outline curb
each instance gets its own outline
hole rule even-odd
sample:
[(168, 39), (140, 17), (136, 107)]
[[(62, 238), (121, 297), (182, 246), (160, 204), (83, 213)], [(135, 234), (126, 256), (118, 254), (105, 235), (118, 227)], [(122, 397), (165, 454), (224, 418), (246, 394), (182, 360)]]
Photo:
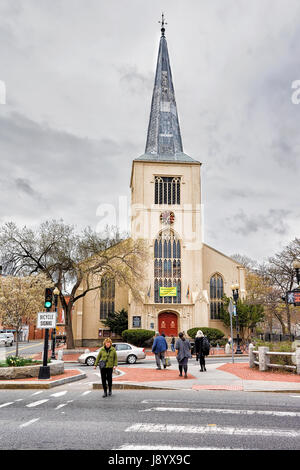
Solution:
[(45, 382), (45, 383), (33, 381), (31, 382), (18, 382), (8, 381), (5, 383), (0, 381), (0, 389), (49, 389), (61, 385), (72, 382), (81, 380), (87, 377), (85, 373), (81, 373), (75, 376), (63, 378), (49, 382)]
[[(130, 389), (155, 390), (178, 390), (177, 388), (165, 387), (158, 387), (145, 385), (141, 385), (132, 383), (119, 383), (117, 384), (113, 383), (113, 389), (117, 389), (122, 390)], [(93, 383), (93, 390), (101, 389), (102, 390), (103, 388), (101, 384), (99, 383)]]

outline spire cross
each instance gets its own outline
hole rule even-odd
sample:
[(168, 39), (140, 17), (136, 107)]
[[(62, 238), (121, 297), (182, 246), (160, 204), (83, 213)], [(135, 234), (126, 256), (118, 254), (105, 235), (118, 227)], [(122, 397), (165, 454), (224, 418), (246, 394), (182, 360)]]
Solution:
[(169, 23), (165, 22), (164, 12), (163, 14), (162, 12), (162, 21), (157, 22), (160, 23), (162, 27), (161, 28), (162, 36), (164, 36), (165, 30), (164, 24), (165, 25)]

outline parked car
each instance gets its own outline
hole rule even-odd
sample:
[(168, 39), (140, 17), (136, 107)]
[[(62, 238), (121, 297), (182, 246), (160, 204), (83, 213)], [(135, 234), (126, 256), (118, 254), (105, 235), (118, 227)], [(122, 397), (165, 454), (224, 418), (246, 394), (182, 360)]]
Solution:
[[(128, 343), (114, 343), (113, 346), (116, 350), (117, 354), (118, 362), (126, 362), (130, 364), (135, 364), (138, 359), (145, 359), (146, 357), (145, 349), (143, 348), (137, 347)], [(85, 364), (92, 367), (95, 363), (99, 350), (99, 348), (97, 351), (84, 353), (78, 359), (79, 363)]]
[(6, 334), (4, 333), (0, 333), (0, 346), (12, 346), (13, 344), (13, 339)]

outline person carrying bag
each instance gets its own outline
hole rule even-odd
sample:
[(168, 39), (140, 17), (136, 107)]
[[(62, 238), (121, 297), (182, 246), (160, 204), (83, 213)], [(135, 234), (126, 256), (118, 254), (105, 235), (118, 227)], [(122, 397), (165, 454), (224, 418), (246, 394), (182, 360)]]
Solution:
[(113, 370), (117, 367), (118, 363), (117, 358), (117, 354), (115, 349), (112, 345), (112, 340), (109, 338), (105, 338), (103, 347), (99, 351), (95, 364), (94, 368), (96, 369), (97, 365), (99, 364), (100, 371), (103, 390), (104, 391), (103, 398), (107, 397), (107, 384), (108, 386), (108, 393), (110, 397), (112, 394), (112, 376)]

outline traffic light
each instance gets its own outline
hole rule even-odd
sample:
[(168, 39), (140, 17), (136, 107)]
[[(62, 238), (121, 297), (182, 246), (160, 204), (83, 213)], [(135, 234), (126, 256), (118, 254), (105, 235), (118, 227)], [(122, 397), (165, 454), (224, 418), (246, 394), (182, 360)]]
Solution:
[(45, 300), (44, 307), (48, 309), (50, 309), (52, 307), (53, 295), (53, 289), (49, 288), (46, 288), (45, 291)]

